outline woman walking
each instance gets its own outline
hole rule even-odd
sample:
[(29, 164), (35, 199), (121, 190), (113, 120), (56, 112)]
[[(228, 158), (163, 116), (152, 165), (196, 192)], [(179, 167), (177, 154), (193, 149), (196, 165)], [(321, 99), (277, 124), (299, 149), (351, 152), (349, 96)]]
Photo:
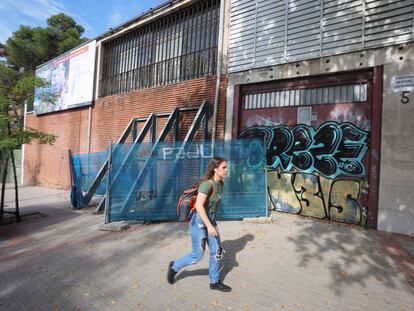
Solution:
[(224, 251), (221, 247), (221, 243), (215, 219), (215, 214), (217, 205), (221, 198), (223, 193), (223, 179), (227, 174), (227, 162), (224, 158), (214, 157), (210, 162), (205, 174), (201, 182), (198, 187), (198, 193), (195, 204), (196, 210), (191, 219), (189, 226), (192, 243), (192, 252), (175, 261), (170, 262), (168, 270), (167, 279), (170, 284), (174, 284), (174, 277), (183, 267), (194, 264), (200, 261), (202, 257), (207, 243), (210, 251), (209, 268), (210, 289), (226, 292), (231, 291), (231, 287), (223, 284), (219, 277), (219, 263), (223, 256)]

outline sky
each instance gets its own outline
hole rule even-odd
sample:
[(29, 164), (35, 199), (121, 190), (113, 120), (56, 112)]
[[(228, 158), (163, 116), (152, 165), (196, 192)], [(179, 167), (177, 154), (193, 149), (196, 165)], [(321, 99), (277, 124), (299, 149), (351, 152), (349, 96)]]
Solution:
[(62, 12), (72, 17), (78, 24), (82, 25), (85, 29), (83, 36), (91, 39), (100, 34), (106, 32), (109, 28), (117, 26), (126, 21), (167, 1), (165, 0), (75, 0), (0, 0), (0, 42), (4, 42), (22, 25), (36, 27), (46, 27), (47, 18), (55, 14)]

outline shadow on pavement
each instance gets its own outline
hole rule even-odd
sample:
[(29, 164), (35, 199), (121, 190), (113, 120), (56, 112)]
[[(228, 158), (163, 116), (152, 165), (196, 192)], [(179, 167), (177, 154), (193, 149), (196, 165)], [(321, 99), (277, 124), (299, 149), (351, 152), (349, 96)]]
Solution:
[(246, 246), (248, 242), (253, 240), (254, 236), (249, 233), (237, 239), (233, 240), (227, 240), (222, 242), (222, 246), (225, 251), (223, 263), (224, 267), (220, 274), (221, 279), (224, 280), (228, 274), (232, 271), (233, 268), (239, 266), (238, 261), (237, 263), (236, 257), (237, 253), (243, 250)]
[[(295, 221), (299, 231), (286, 239), (294, 243), (298, 262), (298, 266), (310, 269), (319, 262), (324, 262), (326, 271), (330, 276), (331, 287), (337, 295), (341, 296), (341, 291), (356, 285), (365, 288), (371, 287), (373, 283), (381, 282), (384, 286), (394, 289), (399, 289), (397, 284), (401, 284), (401, 275), (391, 259), (387, 254), (380, 240), (377, 236), (377, 232), (359, 227), (345, 224), (338, 224), (312, 219), (306, 221)], [(409, 284), (406, 290), (411, 290)]]
[[(0, 237), (9, 239), (22, 234), (34, 234), (45, 229), (46, 226), (50, 226), (67, 221), (67, 220), (79, 217), (80, 215), (86, 211), (77, 211), (73, 210), (69, 207), (67, 202), (57, 202), (50, 206), (40, 205), (33, 205), (28, 208), (22, 209), (21, 214), (22, 222), (19, 223), (10, 221), (11, 222), (4, 221), (0, 226)], [(31, 217), (30, 215), (35, 215)]]
[[(0, 290), (0, 310), (20, 309), (45, 310), (53, 309), (84, 310), (108, 309), (108, 305), (112, 305), (114, 310), (139, 310), (138, 304), (147, 298), (139, 291), (145, 279), (152, 280), (144, 287), (155, 295), (157, 288), (153, 286), (155, 276), (141, 268), (131, 269), (138, 261), (140, 266), (152, 262), (154, 254), (158, 248), (166, 247), (185, 233), (185, 228), (179, 224), (172, 224), (138, 225), (129, 231), (109, 233), (92, 230), (76, 237), (77, 230), (85, 230), (80, 226), (72, 223), (64, 229), (55, 231), (48, 228), (51, 223), (56, 224), (62, 221), (62, 225), (71, 220), (69, 214), (58, 219), (51, 215), (50, 223), (45, 223), (45, 218), (39, 221), (35, 228), (43, 223), (42, 237), (50, 241), (44, 248), (28, 243), (17, 245), (13, 251), (24, 253), (26, 248), (35, 248), (28, 253), (13, 260), (0, 260), (0, 279), (7, 284), (7, 288)], [(75, 236), (70, 240), (63, 240), (61, 234), (67, 230), (72, 230)], [(96, 226), (95, 221), (90, 221), (93, 217), (84, 217), (84, 225)], [(31, 225), (21, 223), (18, 227), (25, 227)], [(126, 245), (130, 247), (120, 247), (121, 240)], [(134, 297), (127, 294), (134, 290)], [(0, 248), (0, 256), (5, 253)], [(27, 228), (19, 228), (25, 232)], [(50, 246), (53, 242), (58, 244)], [(73, 213), (72, 217), (77, 215)]]
[(203, 269), (198, 269), (190, 271), (185, 270), (179, 273), (175, 279), (175, 283), (176, 282), (182, 279), (189, 277), (203, 275), (208, 275), (209, 273), (209, 272), (208, 268), (201, 268)]

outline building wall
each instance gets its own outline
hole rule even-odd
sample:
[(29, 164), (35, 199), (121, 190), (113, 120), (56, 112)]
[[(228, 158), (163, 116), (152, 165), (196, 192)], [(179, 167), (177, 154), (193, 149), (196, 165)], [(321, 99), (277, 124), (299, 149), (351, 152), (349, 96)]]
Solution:
[[(197, 79), (121, 94), (96, 99), (92, 108), (91, 119), (91, 131), (90, 152), (97, 152), (106, 150), (111, 141), (116, 142), (132, 118), (146, 117), (151, 113), (170, 112), (176, 106), (193, 106), (199, 104), (204, 100), (208, 100), (213, 110), (215, 93), (216, 77), (209, 77)], [(73, 153), (88, 153), (88, 108), (83, 109), (70, 110), (39, 116), (28, 113), (26, 126), (38, 129), (58, 136), (56, 143), (51, 146), (34, 143), (25, 147), (25, 174), (24, 183), (63, 188), (68, 188), (70, 184), (70, 175), (68, 155), (69, 148)], [(226, 78), (222, 75), (218, 117), (217, 139), (224, 139), (224, 118), (226, 93)]]
[(300, 61), (279, 65), (271, 66), (234, 73), (228, 73), (227, 105), (226, 112), (226, 122), (225, 139), (231, 139), (233, 123), (233, 108), (235, 96), (234, 91), (234, 86), (259, 82), (273, 81), (310, 76), (314, 76), (338, 72), (345, 72), (389, 64), (403, 64), (406, 60), (410, 60), (414, 52), (414, 43), (400, 45), (344, 54), (324, 57)]
[(36, 184), (50, 187), (67, 188), (70, 184), (69, 163), (68, 152), (70, 149), (73, 153), (86, 152), (87, 147), (88, 108), (70, 110), (37, 116), (32, 113), (26, 115), (26, 127), (37, 129), (58, 136), (54, 145), (41, 145), (35, 142), (25, 145), (24, 160), (24, 184)]
[(267, 81), (273, 81), (308, 76), (319, 76), (327, 73), (344, 72), (367, 68), (373, 68), (377, 66), (384, 66), (383, 82), (384, 92), (381, 98), (374, 98), (374, 105), (382, 100), (383, 104), (382, 125), (382, 139), (381, 146), (370, 156), (377, 156), (381, 167), (372, 168), (381, 173), (379, 177), (378, 214), (378, 229), (409, 234), (413, 234), (413, 225), (414, 221), (412, 185), (413, 178), (410, 174), (413, 166), (412, 161), (414, 157), (413, 141), (410, 135), (412, 127), (412, 91), (410, 95), (410, 102), (406, 104), (400, 104), (401, 96), (399, 92), (389, 93), (391, 76), (413, 74), (414, 43), (368, 50), (358, 52), (294, 62), (286, 64), (266, 67), (241, 72), (228, 75), (228, 83), (225, 138), (231, 140), (232, 136), (234, 115), (233, 110), (238, 101), (237, 87), (241, 85)]
[(381, 165), (379, 203), (378, 229), (388, 231), (414, 235), (414, 193), (413, 189), (414, 173), (414, 124), (413, 120), (414, 116), (414, 89), (404, 94), (410, 100), (406, 103), (402, 103), (402, 91), (392, 87), (392, 77), (410, 75), (414, 77), (414, 51), (402, 61), (384, 65), (384, 82), (383, 105), (382, 130), (381, 155)]

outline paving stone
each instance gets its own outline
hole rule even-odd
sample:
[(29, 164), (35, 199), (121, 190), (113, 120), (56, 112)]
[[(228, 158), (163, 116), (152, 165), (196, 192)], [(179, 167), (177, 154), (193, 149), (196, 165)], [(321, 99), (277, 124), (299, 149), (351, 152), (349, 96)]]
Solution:
[[(226, 250), (222, 274), (225, 283), (233, 287), (233, 292), (225, 293), (210, 290), (208, 276), (208, 249), (202, 261), (179, 272), (175, 285), (171, 285), (166, 282), (167, 267), (169, 262), (177, 259), (190, 251), (191, 244), (187, 225), (179, 223), (164, 223), (147, 225), (135, 224), (126, 231), (102, 232), (97, 229), (103, 222), (103, 216), (71, 210), (65, 196), (50, 196), (47, 191), (57, 191), (42, 188), (34, 192), (39, 201), (39, 194), (44, 193), (47, 201), (21, 207), (27, 212), (37, 211), (48, 216), (41, 218), (28, 220), (18, 224), (0, 227), (0, 310), (11, 310), (238, 310), (413, 310), (414, 289), (386, 249), (376, 231), (360, 229), (281, 213), (273, 214), (268, 218), (243, 221), (219, 222), (223, 246)], [(412, 240), (391, 235), (392, 239), (409, 242), (395, 243), (409, 248)]]

